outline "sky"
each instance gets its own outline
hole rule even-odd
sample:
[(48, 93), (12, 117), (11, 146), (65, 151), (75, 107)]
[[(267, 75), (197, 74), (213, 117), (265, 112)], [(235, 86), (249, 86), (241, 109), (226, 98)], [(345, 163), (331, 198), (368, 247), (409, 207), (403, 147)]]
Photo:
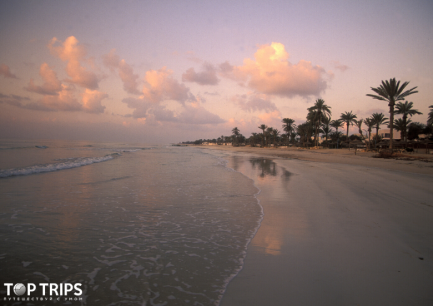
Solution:
[[(200, 139), (211, 139), (229, 135), (235, 126), (247, 137), (261, 131), (257, 126), (264, 124), (282, 131), (282, 118), (293, 118), (298, 125), (306, 121), (307, 109), (319, 98), (331, 107), (332, 119), (338, 119), (343, 112), (352, 111), (359, 119), (368, 117), (375, 112), (389, 113), (387, 103), (366, 96), (384, 80), (395, 79), (409, 83), (408, 89), (417, 86), (418, 93), (406, 98), (424, 115), (416, 115), (411, 120), (426, 123), (429, 107), (433, 101), (433, 3), (429, 0), (399, 1), (324, 1), (320, 0), (300, 1), (132, 1), (17, 1), (0, 1), (0, 138), (33, 139), (54, 139), (127, 142), (163, 144)], [(358, 128), (351, 127), (350, 132), (355, 134)]]

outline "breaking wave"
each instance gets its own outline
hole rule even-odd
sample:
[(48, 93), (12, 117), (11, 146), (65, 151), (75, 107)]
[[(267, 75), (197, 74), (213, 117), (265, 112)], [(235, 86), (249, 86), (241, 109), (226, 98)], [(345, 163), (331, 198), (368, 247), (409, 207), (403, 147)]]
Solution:
[(122, 155), (119, 153), (114, 153), (99, 157), (82, 157), (69, 159), (61, 162), (38, 165), (34, 165), (26, 167), (20, 168), (15, 168), (3, 170), (0, 170), (0, 178), (5, 178), (13, 176), (21, 176), (42, 173), (74, 168), (89, 165), (94, 163), (98, 163), (114, 159), (114, 158)]

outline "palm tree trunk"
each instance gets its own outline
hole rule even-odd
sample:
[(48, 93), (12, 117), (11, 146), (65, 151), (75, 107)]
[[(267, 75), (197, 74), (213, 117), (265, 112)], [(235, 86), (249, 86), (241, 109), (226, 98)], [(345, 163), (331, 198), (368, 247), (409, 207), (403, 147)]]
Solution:
[(390, 104), (390, 144), (389, 149), (392, 150), (393, 148), (393, 128), (394, 112), (394, 105), (392, 104)]

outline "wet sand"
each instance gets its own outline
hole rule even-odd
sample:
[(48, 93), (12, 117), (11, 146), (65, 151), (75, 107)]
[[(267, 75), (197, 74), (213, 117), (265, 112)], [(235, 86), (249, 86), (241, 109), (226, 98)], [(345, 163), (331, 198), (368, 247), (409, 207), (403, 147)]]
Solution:
[[(265, 215), (260, 228), (249, 246), (243, 270), (230, 282), (220, 305), (224, 306), (261, 305), (433, 305), (433, 178), (432, 163), (375, 159), (369, 157), (367, 153), (354, 155), (354, 151), (343, 150), (307, 152), (279, 149), (239, 148), (224, 148), (229, 155), (229, 166), (250, 176), (261, 190), (259, 197)], [(255, 167), (250, 160), (256, 160)], [(220, 150), (220, 146), (210, 148)]]

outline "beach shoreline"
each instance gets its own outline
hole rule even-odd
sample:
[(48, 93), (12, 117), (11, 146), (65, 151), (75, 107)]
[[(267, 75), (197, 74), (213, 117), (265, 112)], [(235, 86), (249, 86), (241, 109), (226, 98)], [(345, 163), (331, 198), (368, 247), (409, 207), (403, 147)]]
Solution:
[(229, 284), (221, 301), (220, 306), (265, 305), (430, 305), (433, 300), (433, 246), (433, 208), (431, 187), (433, 182), (433, 163), (415, 160), (398, 160), (373, 158), (373, 154), (346, 150), (307, 150), (218, 146), (199, 146), (206, 149), (226, 151), (229, 166), (243, 173), (244, 164), (262, 159), (264, 164), (256, 163), (255, 168), (272, 164), (273, 174), (262, 168), (262, 175), (244, 173), (250, 176), (261, 191), (258, 197), (264, 211), (264, 217), (259, 229), (248, 247), (243, 269)]
[(251, 154), (275, 158), (292, 159), (330, 163), (334, 163), (363, 166), (384, 169), (423, 174), (433, 174), (433, 154), (406, 154), (407, 158), (394, 159), (376, 158), (377, 153), (373, 152), (364, 152), (359, 150), (355, 153), (355, 149), (319, 149), (281, 148), (264, 148), (244, 146), (237, 147), (220, 145), (213, 146), (199, 145), (190, 145), (190, 146), (199, 148)]

